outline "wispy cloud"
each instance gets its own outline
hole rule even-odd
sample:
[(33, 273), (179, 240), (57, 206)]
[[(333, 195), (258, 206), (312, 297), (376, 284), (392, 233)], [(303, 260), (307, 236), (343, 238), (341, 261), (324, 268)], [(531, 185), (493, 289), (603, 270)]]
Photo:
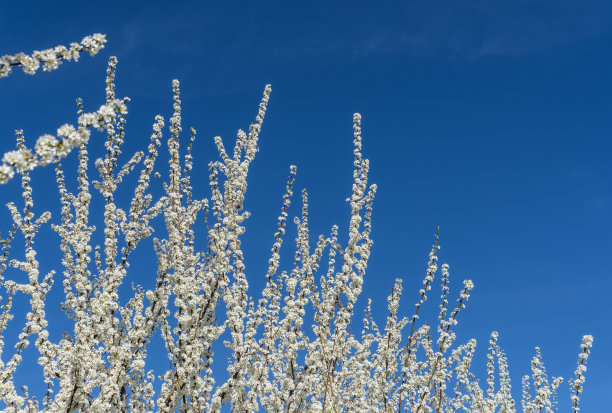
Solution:
[(523, 0), (516, 0), (511, 2), (484, 0), (465, 0), (460, 2), (425, 2), (408, 4), (401, 10), (402, 20), (396, 19), (393, 24), (385, 27), (372, 27), (359, 42), (352, 41), (354, 52), (363, 56), (389, 53), (472, 59), (487, 56), (527, 55), (570, 45), (595, 37), (611, 35), (612, 28), (609, 24), (612, 17), (612, 3), (604, 1), (581, 2), (576, 0), (544, 1), (535, 2)]
[[(184, 4), (146, 8), (120, 22), (116, 32), (120, 36), (119, 55), (141, 60), (145, 64), (169, 64), (177, 75), (198, 73), (216, 81), (226, 91), (231, 89), (230, 79), (242, 77), (245, 73), (287, 65), (324, 65), (336, 61), (359, 61), (370, 57), (397, 55), (443, 59), (476, 59), (488, 56), (521, 56), (564, 47), (593, 37), (611, 35), (612, 29), (608, 24), (612, 16), (612, 3), (601, 0), (582, 2), (578, 0), (507, 1), (487, 0), (389, 2), (381, 4), (313, 1), (304, 6), (225, 4), (212, 6), (208, 4), (194, 5), (190, 2)], [(142, 77), (148, 72), (143, 65)], [(154, 56), (149, 63), (146, 56)]]

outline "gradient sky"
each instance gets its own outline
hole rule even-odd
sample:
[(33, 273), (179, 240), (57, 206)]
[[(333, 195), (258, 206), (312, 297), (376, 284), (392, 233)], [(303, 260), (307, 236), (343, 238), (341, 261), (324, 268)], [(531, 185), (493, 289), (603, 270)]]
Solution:
[[(272, 83), (272, 97), (260, 139), (260, 150), (250, 172), (246, 208), (252, 212), (244, 239), (247, 271), (254, 295), (260, 292), (290, 164), (299, 166), (296, 188), (310, 191), (311, 234), (327, 233), (334, 222), (346, 231), (352, 167), (352, 113), (363, 114), (364, 154), (371, 162), (370, 181), (379, 185), (373, 217), (373, 249), (360, 302), (371, 296), (379, 324), (385, 323), (386, 299), (396, 277), (404, 278), (403, 313), (411, 316), (436, 228), (440, 225), (441, 261), (450, 264), (455, 297), (463, 279), (471, 278), (476, 286), (456, 329), (459, 343), (475, 336), (479, 343), (475, 364), (483, 371), (489, 332), (498, 330), (510, 364), (513, 392), (520, 402), (520, 376), (529, 373), (535, 346), (540, 346), (548, 374), (566, 378), (560, 392), (561, 412), (569, 406), (568, 378), (573, 377), (582, 334), (592, 334), (595, 339), (581, 405), (584, 412), (607, 412), (612, 386), (612, 281), (608, 260), (612, 246), (612, 140), (612, 3), (607, 1), (547, 0), (382, 1), (314, 1), (304, 2), (127, 2), (0, 2), (0, 55), (64, 45), (96, 32), (108, 34), (107, 47), (95, 58), (84, 54), (78, 63), (64, 63), (59, 70), (30, 77), (20, 72), (0, 81), (2, 100), (0, 154), (13, 149), (12, 131), (23, 128), (30, 147), (39, 135), (76, 121), (74, 99), (82, 96), (89, 111), (103, 103), (106, 62), (111, 55), (118, 56), (117, 95), (130, 97), (125, 154), (146, 148), (155, 114), (171, 116), (171, 78), (181, 80), (184, 129), (193, 125), (198, 131), (195, 153), (196, 192), (207, 197), (207, 164), (215, 155), (211, 137), (221, 135), (229, 146), (238, 128), (249, 128), (265, 84)], [(33, 171), (35, 209), (58, 211), (53, 169), (48, 167)], [(44, 269), (59, 268), (57, 238), (51, 230), (43, 230), (39, 244)], [(0, 188), (0, 205), (20, 197), (18, 180)], [(154, 276), (143, 270), (131, 278), (150, 288)], [(63, 328), (70, 328), (56, 308), (48, 308), (50, 318)], [(8, 211), (0, 210), (0, 229), (4, 236), (10, 227)], [(20, 376), (34, 390), (36, 374)], [(89, 147), (102, 148), (101, 135), (95, 135)], [(437, 283), (428, 308), (436, 312)], [(293, 251), (285, 247), (283, 256), (290, 262)], [(59, 303), (61, 287), (59, 280), (54, 288)], [(300, 213), (297, 198), (291, 215)], [(24, 317), (18, 314), (12, 324), (18, 325)], [(149, 250), (134, 258), (148, 259)], [(75, 153), (65, 164), (74, 165)]]

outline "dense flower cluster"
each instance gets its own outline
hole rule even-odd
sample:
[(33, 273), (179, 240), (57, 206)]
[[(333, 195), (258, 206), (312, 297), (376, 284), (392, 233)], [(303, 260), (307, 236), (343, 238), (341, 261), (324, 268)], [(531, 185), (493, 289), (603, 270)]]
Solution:
[[(0, 286), (7, 291), (0, 320), (0, 399), (5, 411), (88, 412), (219, 412), (225, 406), (236, 412), (266, 411), (271, 412), (516, 412), (506, 356), (498, 344), (498, 332), (490, 334), (486, 386), (482, 389), (472, 370), (476, 340), (457, 345), (453, 330), (475, 284), (465, 279), (454, 305), (450, 305), (450, 267), (445, 264), (438, 268), (438, 235), (431, 250), (414, 315), (402, 318), (399, 309), (403, 281), (397, 279), (388, 298), (388, 314), (384, 327), (375, 323), (370, 300), (359, 323), (355, 308), (362, 289), (372, 243), (370, 236), (376, 185), (368, 185), (369, 161), (362, 156), (361, 115), (353, 115), (353, 186), (348, 202), (351, 213), (346, 237), (340, 237), (338, 227), (310, 242), (308, 192), (301, 191), (301, 213), (294, 220), (297, 232), (295, 253), (287, 271), (281, 260), (297, 168), (291, 167), (266, 274), (266, 284), (260, 296), (250, 294), (241, 240), (249, 214), (244, 208), (248, 171), (258, 149), (258, 140), (272, 88), (266, 85), (256, 118), (247, 131), (239, 130), (233, 151), (228, 151), (220, 137), (214, 139), (220, 158), (209, 164), (210, 198), (196, 198), (191, 183), (195, 132), (192, 128), (186, 153), (181, 157), (182, 120), (179, 81), (173, 81), (174, 112), (169, 121), (168, 171), (164, 178), (156, 166), (166, 121), (157, 115), (147, 150), (135, 154), (120, 167), (126, 112), (125, 101), (116, 100), (114, 80), (117, 59), (111, 58), (107, 74), (106, 102), (97, 112), (86, 114), (79, 110), (79, 128), (64, 124), (56, 134), (40, 137), (33, 152), (26, 148), (23, 133), (18, 133), (17, 150), (3, 155), (2, 176), (21, 175), (25, 207), (21, 211), (12, 203), (8, 204), (15, 225), (0, 254)], [(58, 341), (51, 341), (45, 300), (56, 279), (54, 270), (42, 276), (34, 244), (40, 227), (52, 218), (47, 211), (36, 218), (29, 169), (55, 161), (61, 206), (61, 218), (51, 225), (61, 239), (64, 310), (75, 326)], [(158, 273), (152, 289), (134, 286), (131, 297), (119, 297), (119, 288), (125, 281), (135, 248), (160, 229), (152, 221), (162, 219), (167, 233), (153, 238)], [(539, 349), (535, 352), (531, 376), (524, 377), (522, 405), (524, 412), (553, 412), (560, 378), (548, 380)], [(23, 352), (33, 341), (48, 390), (40, 402), (24, 385), (18, 393), (15, 383)], [(10, 320), (14, 295), (28, 296), (31, 307), (12, 354), (4, 354), (4, 333)], [(94, 162), (99, 180), (90, 182), (87, 140), (90, 126), (103, 129), (107, 135), (104, 154)], [(441, 304), (436, 328), (419, 321), (419, 314), (439, 272), (441, 279)], [(169, 367), (158, 375), (148, 368), (147, 350), (154, 334), (160, 333), (168, 353)], [(576, 377), (571, 383), (573, 409), (577, 412), (592, 336), (584, 336)], [(93, 243), (91, 185), (103, 201), (103, 243)], [(78, 147), (77, 188), (67, 186), (60, 159), (73, 147)], [(138, 166), (140, 170), (131, 202), (116, 198), (117, 188)], [(216, 352), (223, 347), (231, 354), (228, 364), (216, 363), (227, 370), (227, 379), (212, 370)], [(8, 258), (17, 230), (25, 240), (25, 256), (22, 260)], [(164, 195), (153, 196), (151, 176), (160, 180)], [(204, 228), (204, 243), (196, 242), (197, 228)], [(8, 279), (8, 268), (25, 273)], [(156, 378), (161, 381), (158, 393), (153, 390)]]
[(72, 149), (88, 142), (91, 127), (102, 130), (119, 114), (123, 115), (127, 114), (126, 100), (113, 99), (99, 108), (96, 112), (80, 114), (77, 128), (70, 124), (66, 124), (57, 129), (57, 137), (47, 134), (40, 136), (35, 144), (34, 151), (25, 147), (5, 153), (0, 163), (0, 184), (5, 184), (14, 177), (15, 171), (20, 172), (33, 169), (37, 166), (44, 166), (58, 159), (65, 158)]
[(91, 36), (87, 36), (79, 43), (74, 42), (68, 47), (62, 45), (40, 51), (35, 51), (30, 55), (23, 53), (18, 53), (14, 55), (5, 55), (0, 58), (0, 78), (9, 76), (12, 72), (13, 67), (17, 66), (21, 66), (24, 72), (28, 74), (35, 74), (42, 64), (43, 71), (50, 71), (58, 68), (62, 61), (61, 59), (78, 61), (81, 52), (86, 51), (93, 56), (101, 50), (106, 42), (106, 35), (100, 34), (94, 34)]

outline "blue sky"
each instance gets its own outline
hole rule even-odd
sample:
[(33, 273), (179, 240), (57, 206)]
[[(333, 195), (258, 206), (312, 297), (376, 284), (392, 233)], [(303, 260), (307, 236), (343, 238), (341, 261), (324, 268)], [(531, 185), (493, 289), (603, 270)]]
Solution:
[[(171, 78), (181, 80), (184, 126), (198, 129), (195, 154), (201, 194), (206, 195), (206, 166), (215, 154), (211, 138), (219, 134), (229, 143), (238, 128), (248, 128), (266, 82), (273, 85), (272, 97), (260, 139), (261, 149), (251, 169), (246, 207), (252, 212), (244, 239), (246, 261), (254, 293), (260, 290), (290, 164), (298, 165), (297, 189), (309, 189), (312, 234), (326, 233), (334, 222), (346, 228), (352, 168), (352, 113), (363, 115), (364, 153), (371, 163), (371, 181), (379, 186), (373, 217), (373, 248), (362, 298), (373, 297), (380, 323), (384, 322), (386, 298), (396, 277), (404, 278), (403, 312), (411, 315), (436, 228), (440, 225), (441, 261), (449, 263), (456, 293), (462, 279), (471, 278), (476, 286), (456, 331), (461, 341), (474, 337), (480, 341), (477, 362), (484, 366), (488, 335), (494, 330), (500, 331), (500, 344), (508, 354), (514, 392), (519, 398), (521, 375), (529, 373), (535, 345), (540, 346), (550, 375), (572, 377), (583, 333), (595, 336), (582, 403), (584, 412), (606, 411), (612, 380), (611, 270), (607, 262), (612, 246), (612, 166), (610, 162), (612, 126), (612, 4), (605, 1), (418, 1), (202, 2), (0, 2), (0, 54), (28, 52), (78, 40), (97, 31), (108, 35), (107, 47), (96, 57), (83, 56), (79, 63), (65, 63), (59, 70), (30, 77), (19, 72), (0, 81), (2, 138), (0, 153), (13, 149), (12, 131), (23, 128), (29, 145), (39, 136), (75, 119), (74, 98), (84, 97), (86, 108), (95, 109), (103, 102), (105, 67), (109, 56), (118, 56), (117, 94), (130, 97), (125, 154), (146, 148), (155, 114), (171, 115)], [(53, 209), (57, 196), (51, 167), (33, 172), (36, 207)], [(0, 188), (1, 205), (20, 196), (18, 181)], [(49, 268), (59, 268), (53, 262), (53, 233), (47, 230)], [(8, 212), (0, 211), (0, 231), (8, 231)], [(568, 407), (567, 381), (562, 386), (560, 406)]]

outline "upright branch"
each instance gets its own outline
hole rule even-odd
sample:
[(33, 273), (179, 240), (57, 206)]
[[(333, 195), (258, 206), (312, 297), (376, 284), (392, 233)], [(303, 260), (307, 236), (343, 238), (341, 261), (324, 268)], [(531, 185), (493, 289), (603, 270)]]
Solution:
[[(477, 340), (456, 344), (455, 327), (475, 284), (465, 279), (454, 308), (448, 305), (453, 287), (448, 264), (441, 264), (441, 300), (435, 328), (420, 320), (438, 271), (439, 230), (435, 236), (413, 316), (402, 316), (401, 297), (405, 280), (397, 278), (388, 297), (385, 328), (377, 326), (373, 301), (369, 298), (362, 317), (355, 317), (359, 297), (367, 284), (366, 271), (372, 246), (373, 203), (378, 186), (368, 183), (370, 162), (363, 157), (362, 116), (353, 114), (353, 164), (351, 193), (347, 199), (350, 215), (346, 228), (334, 225), (327, 234), (312, 235), (309, 191), (301, 189), (301, 205), (296, 212), (294, 254), (285, 263), (280, 253), (288, 232), (298, 169), (291, 165), (266, 269), (247, 272), (243, 241), (245, 231), (247, 183), (272, 89), (266, 85), (255, 119), (246, 131), (238, 130), (232, 151), (219, 136), (213, 139), (219, 156), (208, 164), (208, 198), (200, 195), (194, 160), (198, 152), (193, 127), (184, 145), (181, 93), (178, 79), (172, 82), (172, 115), (168, 122), (156, 115), (147, 148), (126, 158), (124, 154), (128, 98), (116, 99), (116, 58), (110, 57), (106, 74), (106, 99), (97, 111), (86, 112), (82, 100), (77, 101), (78, 128), (66, 123), (53, 135), (44, 135), (28, 150), (24, 133), (18, 130), (16, 150), (5, 153), (0, 166), (0, 183), (20, 174), (23, 208), (7, 204), (14, 224), (6, 239), (0, 239), (0, 287), (4, 292), (0, 300), (0, 402), (5, 411), (88, 412), (217, 412), (222, 410), (284, 412), (516, 412), (507, 360), (494, 331), (490, 336), (486, 367), (486, 388), (481, 388), (472, 367)], [(95, 54), (104, 43), (105, 37), (97, 34), (75, 45), (0, 58), (1, 78), (19, 64), (29, 73), (56, 68), (61, 59), (75, 59), (83, 49)], [(536, 351), (530, 376), (523, 377), (523, 412), (556, 412), (559, 377), (548, 378), (539, 347)], [(29, 170), (54, 162), (61, 214), (55, 221), (47, 211), (36, 212)], [(27, 351), (37, 351), (45, 391), (41, 410), (31, 388), (17, 386), (19, 368)], [(50, 333), (57, 319), (46, 314), (46, 300), (57, 274), (61, 274), (64, 299), (60, 306), (74, 325), (55, 341)], [(25, 295), (30, 306), (11, 353), (3, 352), (15, 299)], [(572, 410), (577, 413), (592, 337), (584, 336), (575, 377), (570, 381)], [(58, 236), (61, 263), (47, 262), (49, 254), (37, 255), (39, 229), (49, 221)], [(150, 343), (156, 334), (164, 341), (168, 367), (157, 371), (151, 369)], [(97, 180), (90, 181), (90, 134), (97, 129), (105, 135), (104, 146), (94, 163)], [(154, 259), (142, 268), (133, 255), (151, 238)], [(78, 148), (77, 178), (65, 172), (61, 161), (73, 149)], [(133, 271), (151, 275), (149, 288), (132, 283), (131, 290), (124, 285)], [(259, 274), (265, 286), (260, 294), (250, 292), (248, 274)], [(163, 175), (157, 161), (164, 136), (167, 144), (168, 165)], [(131, 200), (122, 198), (119, 190), (137, 170)], [(22, 237), (24, 257), (10, 260), (9, 253)], [(41, 269), (60, 267), (42, 274)]]

